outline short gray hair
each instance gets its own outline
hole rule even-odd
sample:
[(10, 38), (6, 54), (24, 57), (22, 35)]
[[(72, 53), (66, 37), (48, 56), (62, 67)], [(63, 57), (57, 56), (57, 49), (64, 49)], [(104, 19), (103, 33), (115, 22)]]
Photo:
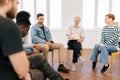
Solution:
[(79, 16), (76, 16), (74, 19), (78, 18), (81, 19)]

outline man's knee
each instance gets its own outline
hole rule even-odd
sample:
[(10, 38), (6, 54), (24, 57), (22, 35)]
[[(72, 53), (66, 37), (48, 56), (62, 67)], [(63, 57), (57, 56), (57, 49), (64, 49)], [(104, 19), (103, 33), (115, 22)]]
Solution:
[(61, 43), (57, 44), (62, 48), (64, 48), (64, 45)]
[(35, 63), (33, 64), (38, 64), (40, 62), (45, 62), (46, 58), (40, 54), (35, 54), (37, 55), (32, 55), (28, 56), (28, 60), (31, 62), (33, 63), (31, 64)]
[(44, 76), (42, 72), (40, 70), (36, 69), (32, 69), (31, 71), (30, 69), (30, 75), (32, 79), (33, 80), (44, 80)]
[(43, 51), (47, 51), (45, 52), (49, 51), (49, 46), (45, 44), (42, 44), (41, 46)]

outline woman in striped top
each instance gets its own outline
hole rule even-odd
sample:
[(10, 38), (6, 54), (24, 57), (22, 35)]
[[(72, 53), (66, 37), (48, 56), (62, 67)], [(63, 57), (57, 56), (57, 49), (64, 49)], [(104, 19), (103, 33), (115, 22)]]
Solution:
[(107, 25), (106, 27), (105, 25), (102, 31), (102, 35), (100, 44), (96, 44), (93, 51), (91, 58), (92, 62), (92, 69), (94, 70), (96, 66), (97, 60), (97, 58), (100, 52), (100, 60), (99, 60), (101, 64), (102, 62), (104, 65), (101, 71), (101, 73), (103, 73), (107, 71), (110, 67), (109, 62), (109, 55), (113, 52), (115, 52), (119, 50), (119, 45), (118, 38), (119, 32), (118, 27), (114, 26), (114, 22), (113, 22), (115, 18), (116, 17), (112, 14), (109, 14), (105, 15), (105, 22)]

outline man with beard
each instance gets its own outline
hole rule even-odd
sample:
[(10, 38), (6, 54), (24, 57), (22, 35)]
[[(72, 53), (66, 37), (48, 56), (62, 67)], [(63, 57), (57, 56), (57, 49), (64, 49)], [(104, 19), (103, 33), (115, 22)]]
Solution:
[(44, 25), (44, 14), (40, 13), (39, 14), (38, 12), (37, 17), (38, 22), (32, 26), (31, 30), (32, 42), (32, 43), (36, 44), (40, 44), (43, 52), (43, 54), (47, 60), (48, 56), (48, 53), (50, 49), (57, 49), (59, 54), (59, 65), (57, 70), (60, 72), (69, 73), (69, 69), (68, 69), (64, 66), (65, 58), (64, 60), (65, 53), (65, 49), (63, 44), (54, 42), (52, 39), (52, 36), (50, 31), (48, 27)]
[(13, 19), (14, 18), (17, 11), (17, 8), (18, 0), (0, 0), (0, 29), (1, 27), (0, 32), (0, 80), (31, 80), (29, 73), (29, 64), (26, 54), (23, 50), (22, 44), (21, 35), (17, 26), (11, 19)]

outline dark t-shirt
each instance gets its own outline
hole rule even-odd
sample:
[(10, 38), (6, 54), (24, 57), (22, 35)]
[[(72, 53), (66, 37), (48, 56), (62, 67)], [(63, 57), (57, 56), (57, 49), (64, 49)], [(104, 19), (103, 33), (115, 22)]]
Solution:
[(17, 77), (17, 76), (14, 70), (8, 57), (10, 55), (17, 52), (23, 51), (21, 36), (20, 32), (17, 26), (12, 20), (4, 18), (0, 16), (0, 80), (18, 80)]

